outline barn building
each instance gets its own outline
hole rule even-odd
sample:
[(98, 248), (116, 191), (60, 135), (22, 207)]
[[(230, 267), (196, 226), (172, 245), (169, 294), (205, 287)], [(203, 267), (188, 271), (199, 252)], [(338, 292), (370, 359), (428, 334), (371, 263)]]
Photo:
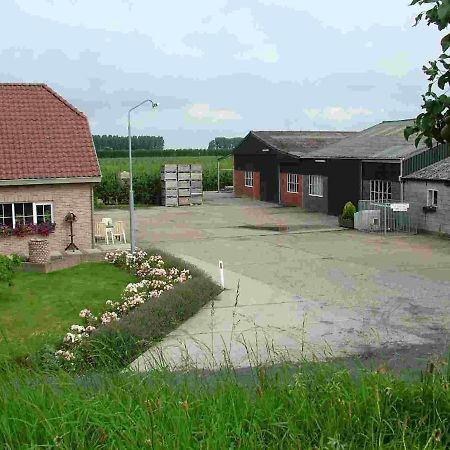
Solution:
[(345, 203), (351, 200), (356, 206), (359, 200), (364, 199), (382, 202), (398, 200), (405, 198), (400, 178), (450, 156), (448, 145), (439, 145), (431, 149), (423, 147), (416, 148), (413, 142), (406, 142), (402, 131), (412, 120), (385, 121), (358, 133), (346, 132), (255, 132), (251, 131), (234, 152), (234, 171), (235, 194), (285, 205), (296, 205), (311, 211), (321, 212), (339, 216)]

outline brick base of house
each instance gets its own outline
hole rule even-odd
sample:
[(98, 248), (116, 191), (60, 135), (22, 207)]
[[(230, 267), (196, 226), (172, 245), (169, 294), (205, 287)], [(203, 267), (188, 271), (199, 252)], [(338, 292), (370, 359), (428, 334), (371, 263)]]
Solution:
[[(0, 186), (0, 203), (31, 202), (50, 202), (53, 206), (53, 219), (56, 224), (55, 232), (44, 238), (48, 239), (50, 252), (62, 252), (70, 242), (70, 225), (63, 220), (70, 210), (77, 216), (77, 220), (74, 224), (74, 240), (79, 249), (89, 249), (93, 247), (92, 206), (92, 183), (78, 183), (73, 184), (34, 185), (26, 186)], [(12, 236), (0, 237), (0, 254), (10, 254), (14, 253), (28, 257), (28, 243), (31, 239), (42, 238), (38, 235), (30, 235), (23, 237)]]
[(245, 171), (239, 170), (234, 170), (234, 192), (236, 197), (248, 197), (259, 200), (260, 198), (260, 172), (253, 172), (253, 187), (249, 187), (245, 186)]
[(302, 201), (303, 197), (302, 189), (303, 191), (302, 180), (302, 176), (298, 174), (298, 193), (287, 192), (287, 183), (288, 173), (280, 173), (280, 204), (287, 206), (296, 206), (303, 207)]

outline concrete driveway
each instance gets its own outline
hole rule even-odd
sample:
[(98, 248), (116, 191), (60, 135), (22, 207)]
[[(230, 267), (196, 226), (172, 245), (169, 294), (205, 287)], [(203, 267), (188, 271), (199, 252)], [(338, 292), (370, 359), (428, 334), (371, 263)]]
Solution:
[[(172, 367), (194, 366), (204, 368), (215, 368), (231, 361), (236, 368), (268, 360), (335, 357), (381, 349), (387, 350), (415, 346), (439, 350), (445, 348), (449, 340), (450, 282), (450, 241), (428, 236), (381, 236), (336, 228), (336, 218), (320, 214), (244, 199), (234, 199), (231, 195), (209, 193), (203, 206), (176, 208), (153, 208), (138, 210), (138, 240), (141, 247), (156, 246), (197, 265), (218, 280), (218, 260), (224, 261), (226, 289), (214, 304), (206, 307), (132, 364), (137, 370), (146, 370), (164, 359)], [(107, 214), (114, 219), (126, 218), (126, 211), (113, 210)]]

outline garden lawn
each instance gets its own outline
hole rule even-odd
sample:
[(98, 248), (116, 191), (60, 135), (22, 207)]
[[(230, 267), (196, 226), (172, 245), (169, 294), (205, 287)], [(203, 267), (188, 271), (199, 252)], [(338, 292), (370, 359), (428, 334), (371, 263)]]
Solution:
[(136, 279), (128, 273), (110, 264), (100, 262), (96, 263), (85, 263), (72, 268), (46, 274), (38, 273), (17, 273), (12, 288), (5, 285), (0, 286), (0, 361), (4, 357), (16, 357), (39, 350), (45, 344), (52, 344), (61, 340), (70, 325), (79, 322), (79, 313), (81, 309), (88, 308), (95, 313), (99, 309), (104, 306), (106, 299), (117, 300), (128, 283)]

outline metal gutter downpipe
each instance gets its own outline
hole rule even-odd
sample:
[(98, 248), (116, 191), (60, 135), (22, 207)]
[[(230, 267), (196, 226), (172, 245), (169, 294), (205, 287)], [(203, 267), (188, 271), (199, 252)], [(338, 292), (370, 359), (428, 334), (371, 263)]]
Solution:
[(402, 204), (404, 201), (404, 190), (403, 175), (403, 164), (404, 158), (401, 158), (400, 161), (400, 173), (399, 177), (400, 187), (400, 198)]

